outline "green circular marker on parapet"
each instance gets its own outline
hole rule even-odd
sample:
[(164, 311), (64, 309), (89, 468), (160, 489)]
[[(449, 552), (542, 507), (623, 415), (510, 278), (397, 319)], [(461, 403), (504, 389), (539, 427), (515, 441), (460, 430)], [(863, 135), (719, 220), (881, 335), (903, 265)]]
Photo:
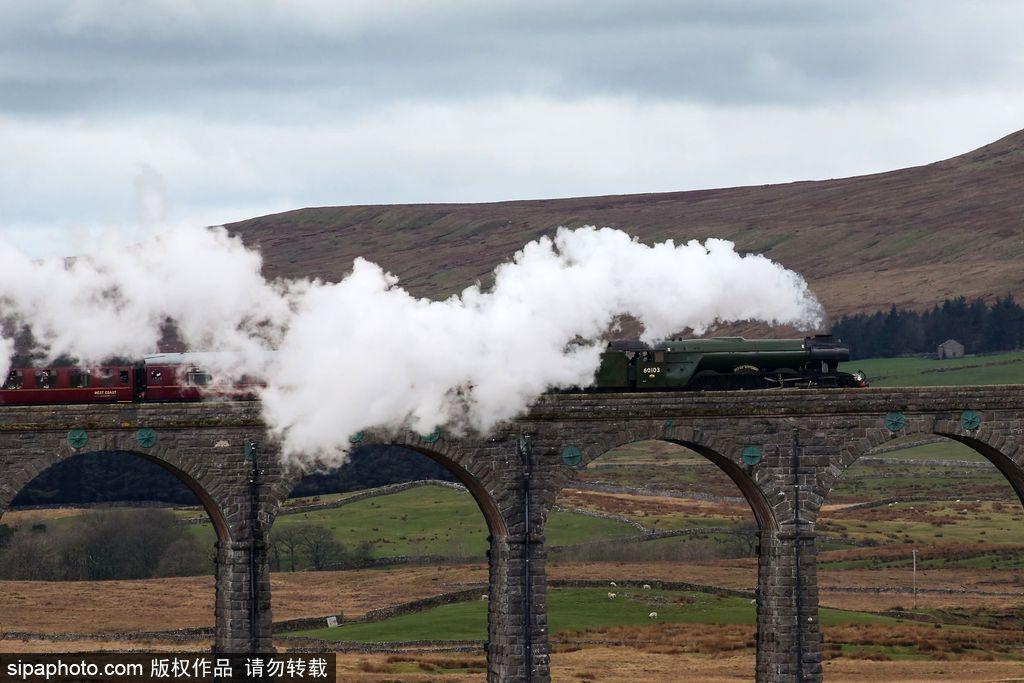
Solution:
[(979, 428), (981, 423), (981, 417), (979, 413), (973, 410), (966, 410), (961, 414), (960, 423), (964, 430), (973, 431)]
[(763, 456), (760, 447), (753, 445), (748, 445), (743, 450), (741, 456), (744, 463), (750, 466), (756, 465), (761, 461)]
[(581, 462), (582, 456), (580, 449), (575, 446), (571, 445), (564, 448), (561, 455), (561, 459), (566, 466), (573, 467), (577, 466)]
[(907, 420), (900, 412), (889, 412), (885, 418), (885, 426), (892, 432), (897, 432), (901, 430), (906, 426)]
[(438, 441), (441, 435), (441, 431), (440, 427), (436, 427), (430, 434), (421, 437), (421, 439), (427, 443), (434, 443)]
[(136, 434), (136, 440), (139, 445), (144, 448), (149, 448), (155, 445), (158, 439), (156, 432), (152, 429), (148, 428), (140, 428)]
[(83, 448), (88, 442), (88, 436), (85, 429), (71, 429), (68, 434), (67, 439), (68, 444), (73, 448), (77, 450)]
[(353, 434), (349, 436), (349, 442), (353, 444), (357, 444), (363, 441), (364, 437), (364, 432), (360, 431)]

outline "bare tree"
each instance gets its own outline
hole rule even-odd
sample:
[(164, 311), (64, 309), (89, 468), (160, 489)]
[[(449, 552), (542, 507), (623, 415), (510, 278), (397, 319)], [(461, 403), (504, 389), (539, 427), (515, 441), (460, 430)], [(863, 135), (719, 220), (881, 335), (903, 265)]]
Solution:
[(155, 569), (155, 576), (189, 576), (201, 574), (207, 566), (208, 559), (195, 541), (188, 537), (177, 539), (167, 546), (160, 559)]
[(303, 545), (304, 541), (302, 531), (302, 527), (297, 525), (289, 525), (273, 531), (270, 536), (271, 543), (277, 553), (285, 555), (288, 560), (289, 571), (296, 572), (296, 558), (297, 552)]
[(203, 551), (171, 511), (157, 508), (141, 509), (93, 510), (85, 512), (66, 526), (51, 528), (43, 527), (17, 530), (5, 543), (0, 552), (0, 576), (5, 578), (75, 580), (133, 579), (172, 575), (201, 574), (212, 566), (204, 561)]
[(299, 527), (302, 547), (307, 553), (313, 569), (318, 571), (326, 568), (332, 564), (342, 561), (345, 555), (345, 549), (334, 537), (333, 533), (328, 527), (317, 524), (309, 524)]
[(57, 545), (47, 532), (42, 530), (33, 530), (26, 526), (15, 528), (0, 551), (0, 577), (10, 580), (50, 580), (62, 578)]

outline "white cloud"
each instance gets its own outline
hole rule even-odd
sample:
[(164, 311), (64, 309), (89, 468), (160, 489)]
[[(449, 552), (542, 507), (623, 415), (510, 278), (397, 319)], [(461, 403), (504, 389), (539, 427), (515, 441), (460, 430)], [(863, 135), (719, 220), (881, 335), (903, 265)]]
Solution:
[[(676, 190), (842, 176), (928, 162), (971, 149), (1022, 127), (1024, 104), (1018, 77), (1024, 67), (1024, 46), (1017, 35), (1024, 8), (1007, 3), (936, 5), (932, 2), (838, 4), (789, 0), (768, 8), (739, 2), (653, 2), (637, 7), (617, 2), (331, 2), (324, 0), (145, 1), (114, 4), (97, 0), (43, 0), (0, 6), (0, 231), (94, 229), (140, 222), (135, 177), (146, 167), (163, 180), (168, 222), (224, 222), (276, 209), (351, 203), (465, 201)], [(70, 241), (39, 238), (33, 252)]]
[(715, 106), (608, 98), (562, 101), (546, 98), (500, 98), (441, 104), (410, 101), (381, 108), (369, 116), (339, 116), (316, 123), (244, 122), (233, 124), (180, 117), (144, 117), (84, 124), (80, 121), (0, 119), (0, 158), (18, 160), (0, 167), (0, 222), (31, 240), (30, 227), (107, 227), (143, 223), (134, 183), (145, 167), (162, 179), (168, 223), (200, 222), (213, 224), (300, 206), (400, 202), (474, 201), (678, 190), (845, 176), (925, 163), (969, 150), (1013, 131), (1024, 117), (1024, 93), (985, 95), (894, 103), (821, 106)]

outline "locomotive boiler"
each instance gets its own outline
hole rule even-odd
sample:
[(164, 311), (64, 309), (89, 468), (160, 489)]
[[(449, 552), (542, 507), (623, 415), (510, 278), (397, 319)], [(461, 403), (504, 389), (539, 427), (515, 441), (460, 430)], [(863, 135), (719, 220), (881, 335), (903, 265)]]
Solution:
[(866, 387), (867, 379), (862, 372), (848, 373), (838, 371), (839, 363), (850, 360), (849, 348), (831, 335), (818, 335), (802, 339), (748, 340), (741, 337), (723, 337), (707, 339), (675, 339), (652, 345), (636, 341), (612, 341), (603, 353), (594, 388), (599, 391), (649, 390), (731, 390), (827, 387)]

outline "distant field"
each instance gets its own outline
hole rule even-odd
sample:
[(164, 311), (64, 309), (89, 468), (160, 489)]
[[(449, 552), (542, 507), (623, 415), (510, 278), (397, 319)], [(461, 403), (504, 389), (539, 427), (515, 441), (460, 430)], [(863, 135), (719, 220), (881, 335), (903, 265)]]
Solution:
[[(616, 599), (608, 599), (609, 589), (555, 589), (548, 592), (548, 622), (552, 636), (582, 630), (627, 626), (651, 625), (653, 621), (649, 616), (652, 611), (657, 613), (657, 623), (732, 625), (754, 623), (754, 607), (749, 599), (723, 596), (691, 591), (634, 590), (610, 589), (616, 592)], [(337, 628), (313, 629), (288, 633), (287, 636), (320, 638), (325, 640), (366, 642), (405, 641), (443, 638), (453, 640), (486, 639), (486, 601), (471, 601), (442, 606), (377, 622), (351, 624)], [(824, 624), (898, 624), (899, 620), (865, 613), (823, 609), (820, 614)]]
[[(483, 557), (487, 549), (487, 527), (479, 507), (468, 492), (437, 486), (420, 486), (397, 493), (362, 500), (342, 507), (280, 515), (275, 522), (274, 531), (279, 533), (290, 526), (306, 524), (321, 524), (331, 529), (338, 541), (350, 549), (364, 541), (372, 544), (371, 557), (390, 557), (400, 555), (441, 555), (455, 557)], [(617, 520), (596, 518), (571, 512), (554, 511), (549, 518), (546, 535), (550, 545), (571, 545), (593, 540), (609, 540), (637, 535), (639, 531), (634, 526)], [(208, 523), (189, 528), (205, 544), (214, 542), (214, 531)]]
[[(636, 590), (612, 589), (617, 597), (608, 599), (608, 589), (584, 589), (555, 589), (548, 592), (548, 623), (556, 652), (561, 644), (573, 647), (578, 640), (634, 643), (637, 648), (658, 652), (669, 646), (674, 653), (748, 653), (754, 642), (754, 607), (749, 599), (689, 591)], [(905, 620), (867, 612), (821, 608), (819, 615), (825, 639), (824, 654), (827, 659), (846, 658), (907, 661), (928, 660), (943, 652), (941, 659), (1024, 660), (1018, 626), (1006, 623), (1007, 612), (992, 613), (982, 625), (973, 625), (971, 611), (934, 609), (921, 611), (942, 625)], [(332, 642), (404, 642), (422, 640), (485, 640), (487, 602), (478, 600), (446, 605), (377, 622), (355, 623), (335, 628), (311, 629), (280, 634), (284, 646), (291, 637), (316, 638)], [(649, 612), (657, 612), (657, 619), (650, 618)]]
[(1009, 353), (976, 356), (970, 355), (959, 359), (939, 360), (917, 357), (864, 359), (842, 364), (840, 369), (847, 372), (862, 370), (867, 374), (871, 386), (955, 386), (959, 385), (1024, 384), (1024, 350)]
[[(986, 462), (986, 458), (965, 444), (949, 439), (945, 439), (935, 442), (901, 448), (897, 450), (871, 452), (870, 457), (875, 458), (901, 460), (934, 461), (939, 462), (946, 460)], [(908, 438), (911, 442), (919, 440), (918, 436)]]

